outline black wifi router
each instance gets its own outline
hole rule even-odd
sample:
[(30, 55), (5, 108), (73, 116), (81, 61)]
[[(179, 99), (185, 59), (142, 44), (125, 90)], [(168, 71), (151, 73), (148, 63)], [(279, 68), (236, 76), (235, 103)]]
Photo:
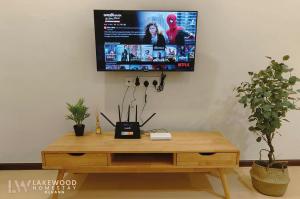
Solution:
[(135, 120), (134, 122), (130, 122), (130, 106), (129, 104), (128, 110), (128, 114), (127, 121), (121, 121), (120, 105), (118, 105), (118, 109), (119, 121), (114, 124), (106, 115), (101, 112), (101, 114), (114, 128), (115, 126), (115, 139), (140, 139), (141, 136), (140, 127), (142, 127), (157, 114), (155, 113), (153, 113), (141, 126), (137, 120), (137, 106), (136, 104), (135, 116)]

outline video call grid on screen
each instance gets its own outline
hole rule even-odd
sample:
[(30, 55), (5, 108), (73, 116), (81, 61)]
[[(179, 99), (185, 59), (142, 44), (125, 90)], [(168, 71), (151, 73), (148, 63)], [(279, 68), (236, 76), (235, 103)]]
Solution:
[(96, 44), (97, 66), (97, 71), (158, 71), (162, 70), (167, 71), (194, 71), (196, 44), (197, 22), (197, 11), (148, 11), (118, 10), (94, 10)]

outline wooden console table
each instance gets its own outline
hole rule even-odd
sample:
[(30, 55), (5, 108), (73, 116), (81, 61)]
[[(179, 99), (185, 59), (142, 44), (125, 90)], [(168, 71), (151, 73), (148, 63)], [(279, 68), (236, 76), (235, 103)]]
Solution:
[[(145, 173), (187, 172), (208, 172), (213, 170), (217, 170), (222, 182), (226, 199), (230, 198), (226, 177), (223, 171), (224, 168), (233, 168), (238, 166), (239, 160), (239, 150), (227, 140), (219, 132), (172, 132), (172, 140), (168, 141), (151, 141), (149, 136), (143, 135), (141, 139), (114, 139), (113, 132), (107, 132), (100, 135), (93, 133), (88, 133), (81, 137), (77, 137), (72, 133), (67, 134), (57, 140), (42, 151), (42, 155), (43, 169), (50, 169), (59, 170), (57, 180), (63, 179), (65, 172), (76, 173), (134, 173), (138, 172)], [(56, 193), (51, 197), (54, 199), (58, 197)]]

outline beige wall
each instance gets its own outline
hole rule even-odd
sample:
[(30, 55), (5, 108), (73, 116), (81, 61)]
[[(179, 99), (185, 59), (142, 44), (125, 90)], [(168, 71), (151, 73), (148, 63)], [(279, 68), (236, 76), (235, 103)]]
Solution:
[[(0, 105), (0, 163), (11, 162), (40, 162), (40, 150), (65, 132), (72, 130), (72, 122), (63, 119), (66, 113), (65, 102), (74, 102), (79, 96), (84, 96), (93, 114), (97, 107), (112, 117), (117, 117), (115, 108), (120, 101), (125, 88), (124, 79), (129, 73), (106, 73), (96, 72), (93, 18), (93, 9), (158, 9), (199, 10), (199, 16), (196, 69), (194, 73), (168, 73), (165, 92), (157, 94), (149, 93), (149, 103), (145, 113), (157, 112), (158, 116), (145, 128), (166, 128), (170, 130), (220, 130), (241, 149), (241, 159), (256, 159), (259, 148), (252, 134), (248, 132), (247, 114), (236, 101), (232, 92), (233, 87), (247, 78), (247, 71), (257, 70), (267, 65), (264, 55), (269, 55), (278, 58), (285, 54), (291, 54), (290, 65), (295, 67), (295, 73), (300, 76), (300, 33), (300, 15), (299, 10), (300, 2), (296, 0), (202, 0), (94, 0), (56, 0), (48, 1), (28, 0), (24, 1), (8, 0), (0, 0)], [(275, 140), (277, 158), (300, 159), (300, 150), (295, 150), (300, 142), (299, 129), (300, 112), (291, 112), (288, 117), (292, 122), (281, 127), (282, 137)], [(85, 121), (89, 130), (95, 127), (94, 116)], [(112, 129), (107, 123), (102, 122), (104, 129)], [(143, 89), (138, 89), (138, 96), (142, 96)]]

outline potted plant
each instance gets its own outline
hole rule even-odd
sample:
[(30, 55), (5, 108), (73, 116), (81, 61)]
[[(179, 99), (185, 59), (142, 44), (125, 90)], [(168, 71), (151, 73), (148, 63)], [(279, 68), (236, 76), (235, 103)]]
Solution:
[[(244, 108), (249, 107), (251, 111), (251, 113), (248, 119), (251, 124), (249, 130), (257, 135), (256, 141), (259, 142), (264, 141), (269, 148), (260, 150), (260, 159), (254, 162), (250, 172), (253, 185), (255, 189), (264, 194), (274, 196), (281, 196), (285, 193), (289, 180), (287, 166), (287, 162), (275, 160), (273, 140), (276, 135), (281, 135), (278, 131), (284, 121), (289, 122), (286, 118), (286, 115), (289, 110), (299, 110), (295, 104), (299, 99), (296, 95), (300, 90), (295, 91), (294, 86), (300, 79), (297, 77), (292, 75), (291, 73), (293, 69), (287, 66), (285, 63), (289, 58), (287, 54), (280, 63), (274, 60), (270, 57), (266, 57), (271, 60), (267, 68), (256, 73), (252, 72), (248, 72), (252, 81), (248, 82), (243, 82), (235, 89), (240, 103), (243, 104)], [(268, 160), (266, 161), (261, 160), (261, 152), (267, 152)]]
[(84, 99), (82, 98), (81, 97), (75, 105), (71, 105), (70, 103), (65, 103), (67, 104), (67, 108), (71, 113), (70, 115), (66, 115), (66, 119), (71, 120), (72, 120), (76, 123), (74, 126), (73, 125), (76, 136), (83, 136), (84, 132), (85, 125), (83, 123), (84, 119), (85, 119), (91, 115), (88, 112), (87, 114), (88, 106), (87, 108), (84, 104)]

